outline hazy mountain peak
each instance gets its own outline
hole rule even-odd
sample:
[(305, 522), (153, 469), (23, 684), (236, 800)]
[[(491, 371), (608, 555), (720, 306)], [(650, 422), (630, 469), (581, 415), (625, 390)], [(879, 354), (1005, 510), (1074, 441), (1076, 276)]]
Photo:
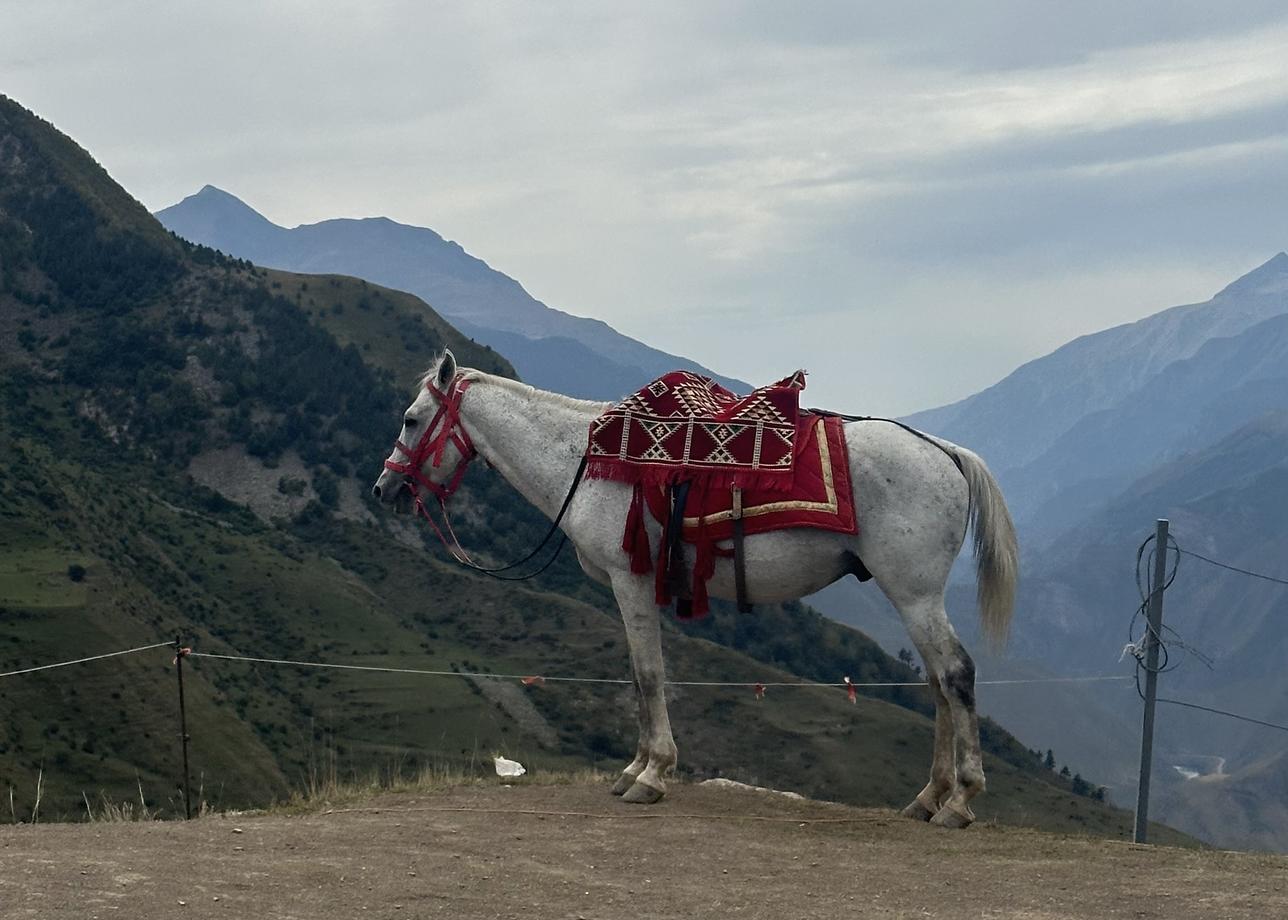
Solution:
[(157, 213), (157, 217), (167, 228), (186, 239), (207, 245), (232, 255), (241, 255), (234, 251), (233, 240), (252, 239), (260, 246), (265, 245), (288, 231), (270, 221), (234, 195), (207, 183), (196, 193)]
[(1232, 282), (1220, 291), (1214, 299), (1235, 295), (1269, 294), (1288, 290), (1288, 253), (1281, 251), (1271, 259)]
[(749, 384), (713, 373), (690, 359), (662, 352), (620, 333), (600, 320), (572, 315), (550, 307), (530, 295), (520, 283), (429, 228), (400, 223), (386, 217), (338, 218), (286, 229), (267, 220), (237, 198), (210, 185), (155, 216), (178, 235), (265, 266), (305, 272), (347, 274), (418, 295), (458, 326), (466, 326), (479, 341), (502, 350), (527, 382), (588, 398), (617, 399), (661, 374), (678, 367), (698, 371), (739, 392), (750, 390)]

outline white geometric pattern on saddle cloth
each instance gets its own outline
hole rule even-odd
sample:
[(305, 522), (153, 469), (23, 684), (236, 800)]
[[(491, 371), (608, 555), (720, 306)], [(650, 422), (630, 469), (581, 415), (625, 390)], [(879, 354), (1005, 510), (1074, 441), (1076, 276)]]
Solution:
[(727, 473), (739, 484), (783, 488), (790, 482), (800, 390), (804, 388), (803, 370), (741, 398), (705, 377), (688, 371), (676, 371), (658, 378), (601, 415), (591, 424), (588, 450), (592, 476), (637, 481), (644, 479), (674, 480), (696, 472)]

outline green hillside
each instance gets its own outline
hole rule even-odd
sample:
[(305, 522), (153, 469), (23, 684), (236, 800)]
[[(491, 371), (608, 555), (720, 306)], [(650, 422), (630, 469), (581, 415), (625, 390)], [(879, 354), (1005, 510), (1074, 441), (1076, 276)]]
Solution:
[[(418, 299), (353, 279), (266, 271), (166, 235), (73, 143), (9, 100), (0, 99), (0, 546), (0, 671), (181, 637), (199, 651), (435, 670), (625, 677), (628, 656), (609, 596), (580, 576), (570, 554), (539, 580), (520, 587), (487, 582), (449, 565), (413, 524), (371, 512), (364, 489), (379, 469), (416, 374), (444, 344), (466, 365), (512, 374), (504, 358), (465, 339)], [(633, 704), (621, 685), (523, 685), (475, 679), (313, 670), (193, 658), (187, 670), (194, 773), (210, 803), (236, 807), (282, 797), (319, 769), (358, 773), (435, 761), (475, 765), (497, 750), (533, 766), (619, 765), (634, 747)], [(0, 793), (12, 789), (15, 819), (29, 818), (41, 783), (41, 815), (75, 817), (100, 791), (118, 800), (143, 794), (151, 807), (175, 813), (178, 752), (171, 653), (165, 649), (0, 681)], [(673, 711), (685, 770), (721, 773), (857, 803), (902, 804), (916, 791), (928, 770), (931, 730), (920, 690), (892, 691), (850, 707), (840, 691), (782, 690), (759, 702), (747, 691), (677, 688)], [(913, 673), (861, 635), (794, 604), (743, 618), (722, 610), (704, 622), (667, 631), (669, 672), (679, 680), (910, 679)], [(988, 725), (991, 786), (979, 813), (1047, 827), (1122, 833), (1127, 818), (1070, 789), (997, 726)], [(466, 479), (458, 531), (485, 558), (509, 558), (534, 543), (546, 522), (482, 466)]]

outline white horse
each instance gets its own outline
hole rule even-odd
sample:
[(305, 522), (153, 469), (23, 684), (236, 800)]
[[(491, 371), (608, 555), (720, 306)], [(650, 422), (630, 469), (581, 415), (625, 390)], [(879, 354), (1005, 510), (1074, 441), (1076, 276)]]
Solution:
[[(868, 420), (845, 425), (859, 535), (796, 528), (745, 537), (746, 591), (751, 602), (769, 603), (801, 598), (865, 567), (899, 613), (922, 658), (936, 709), (934, 752), (929, 781), (902, 814), (946, 827), (964, 827), (975, 819), (968, 802), (985, 787), (974, 693), (975, 668), (948, 620), (944, 605), (945, 582), (971, 523), (977, 564), (979, 612), (984, 633), (999, 643), (1008, 633), (1018, 566), (1014, 529), (1000, 490), (982, 460), (972, 452), (940, 439), (922, 438), (894, 424)], [(476, 451), (542, 513), (554, 519), (586, 453), (589, 424), (610, 405), (574, 399), (472, 369), (459, 369), (448, 351), (426, 373), (423, 386), (405, 414), (400, 439), (372, 492), (390, 506), (419, 481), (443, 495), (459, 481), (458, 470)], [(611, 588), (622, 612), (637, 697), (640, 734), (636, 753), (611, 790), (630, 803), (658, 802), (677, 759), (665, 697), (659, 606), (655, 602), (653, 576), (633, 574), (620, 542), (633, 488), (615, 481), (586, 480), (578, 488), (561, 523), (586, 574)], [(708, 586), (712, 597), (735, 598), (735, 581), (732, 560), (720, 558)], [(651, 543), (656, 548), (661, 528), (646, 514)], [(689, 569), (694, 565), (693, 547), (687, 546)]]

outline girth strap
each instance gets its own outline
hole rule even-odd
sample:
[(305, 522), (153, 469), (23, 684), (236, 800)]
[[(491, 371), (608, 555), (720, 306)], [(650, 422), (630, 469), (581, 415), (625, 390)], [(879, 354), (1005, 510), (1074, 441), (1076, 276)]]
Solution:
[(745, 529), (743, 519), (742, 490), (735, 485), (732, 489), (732, 521), (733, 555), (737, 608), (740, 613), (752, 613), (752, 605), (747, 601), (745, 548)]
[(662, 551), (667, 554), (667, 592), (676, 599), (676, 615), (687, 620), (692, 614), (692, 599), (689, 581), (686, 575), (683, 532), (685, 511), (692, 483), (686, 480), (672, 486), (672, 503), (671, 512), (665, 535), (665, 545)]

